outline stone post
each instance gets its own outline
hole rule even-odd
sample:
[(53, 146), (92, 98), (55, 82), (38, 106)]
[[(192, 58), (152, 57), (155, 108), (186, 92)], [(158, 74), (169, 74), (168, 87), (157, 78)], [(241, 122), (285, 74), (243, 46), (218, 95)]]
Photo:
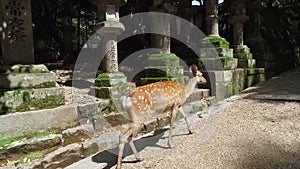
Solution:
[[(210, 88), (211, 96), (215, 96), (218, 101), (222, 100), (227, 97), (233, 95), (233, 89), (234, 83), (230, 80), (226, 80), (225, 75), (232, 75), (233, 70), (237, 67), (237, 59), (233, 57), (233, 49), (229, 49), (229, 42), (225, 39), (219, 36), (219, 27), (218, 4), (218, 0), (210, 0), (208, 1), (204, 1), (205, 14), (206, 30), (207, 37), (202, 40), (203, 48), (200, 49), (200, 58), (198, 59), (198, 63), (201, 69), (205, 70), (205, 74), (209, 76), (210, 80), (208, 85), (206, 86)], [(223, 63), (222, 67), (220, 66), (219, 62)], [(214, 45), (212, 48), (210, 44)], [(207, 42), (210, 45), (206, 45)]]
[(1, 36), (2, 52), (4, 60), (4, 64), (12, 64), (16, 63), (23, 64), (30, 64), (34, 63), (33, 40), (32, 24), (31, 9), (31, 0), (0, 0), (0, 32)]
[(211, 0), (207, 1), (204, 1), (206, 18), (206, 32), (208, 36), (219, 36), (219, 32), (218, 21), (219, 21), (218, 14), (218, 0)]

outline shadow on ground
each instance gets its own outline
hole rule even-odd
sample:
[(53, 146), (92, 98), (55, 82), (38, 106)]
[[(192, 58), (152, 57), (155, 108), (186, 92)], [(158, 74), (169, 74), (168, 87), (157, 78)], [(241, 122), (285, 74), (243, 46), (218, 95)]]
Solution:
[(294, 150), (288, 150), (273, 143), (269, 143), (272, 141), (265, 140), (263, 147), (256, 147), (252, 145), (254, 144), (249, 143), (245, 145), (245, 148), (248, 149), (248, 153), (241, 157), (238, 163), (236, 168), (245, 169), (299, 169), (300, 167), (300, 145), (297, 146), (292, 149)]
[(250, 98), (254, 95), (281, 95), (300, 95), (299, 84), (300, 86), (300, 68), (296, 68), (282, 73), (281, 74), (270, 79), (268, 81), (262, 82), (249, 89), (242, 92), (242, 93), (246, 94), (250, 94), (249, 97)]
[[(157, 144), (160, 139), (162, 139), (164, 134), (167, 129), (160, 129), (162, 130), (157, 130), (153, 136), (148, 136), (134, 141), (134, 143), (138, 151), (139, 152), (147, 147), (157, 147), (165, 149), (169, 148), (167, 147), (161, 146)], [(116, 148), (109, 149), (99, 153), (92, 157), (92, 161), (98, 163), (107, 163), (107, 167), (105, 167), (105, 169), (109, 169), (114, 166), (115, 166), (117, 161), (119, 148), (118, 147), (114, 147)], [(129, 145), (127, 144), (126, 143), (124, 150), (123, 157), (126, 157), (132, 155), (133, 153)], [(135, 163), (139, 161), (134, 160), (132, 161), (123, 161), (123, 163)]]

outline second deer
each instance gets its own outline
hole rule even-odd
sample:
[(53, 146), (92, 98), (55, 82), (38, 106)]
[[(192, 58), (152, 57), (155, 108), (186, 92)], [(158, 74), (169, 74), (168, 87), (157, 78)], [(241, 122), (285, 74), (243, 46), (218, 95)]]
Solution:
[(138, 161), (141, 161), (142, 159), (138, 153), (133, 141), (132, 137), (140, 130), (144, 123), (148, 120), (153, 120), (157, 119), (160, 115), (170, 111), (170, 127), (168, 141), (168, 146), (172, 148), (172, 129), (178, 113), (179, 112), (182, 114), (186, 122), (188, 130), (190, 134), (192, 133), (186, 117), (182, 107), (186, 100), (193, 92), (197, 84), (204, 84), (208, 82), (203, 76), (203, 75), (198, 69), (196, 65), (192, 65), (190, 68), (190, 72), (194, 75), (186, 84), (182, 84), (177, 82), (171, 81), (158, 82), (135, 88), (135, 89), (129, 92), (129, 95), (121, 97), (122, 106), (129, 116), (130, 121), (128, 129), (123, 133), (120, 136), (119, 154), (118, 155), (117, 169), (121, 169), (122, 158), (125, 144), (128, 140), (130, 146)]

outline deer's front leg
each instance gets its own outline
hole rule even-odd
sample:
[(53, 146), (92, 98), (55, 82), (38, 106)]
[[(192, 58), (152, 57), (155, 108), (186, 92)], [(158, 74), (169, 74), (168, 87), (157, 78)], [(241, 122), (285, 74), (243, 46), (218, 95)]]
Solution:
[(118, 159), (116, 169), (121, 169), (123, 154), (124, 149), (125, 145), (125, 144), (128, 140), (128, 139), (132, 137), (135, 129), (133, 126), (133, 125), (130, 124), (129, 127), (124, 133), (120, 134), (119, 141), (120, 142), (119, 147)]
[(139, 154), (134, 144), (133, 139), (131, 136), (129, 139), (129, 144), (138, 162), (139, 161), (143, 161), (143, 159)]
[(176, 120), (178, 112), (178, 108), (174, 106), (171, 111), (170, 123), (170, 127), (168, 141), (167, 143), (170, 148), (173, 148), (174, 147), (172, 141), (172, 131), (174, 123)]

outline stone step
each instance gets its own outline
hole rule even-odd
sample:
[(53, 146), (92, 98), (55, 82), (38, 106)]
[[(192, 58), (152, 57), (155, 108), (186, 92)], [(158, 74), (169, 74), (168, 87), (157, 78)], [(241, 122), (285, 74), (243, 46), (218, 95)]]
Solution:
[(200, 51), (200, 58), (210, 58), (225, 57), (225, 56), (228, 57), (233, 57), (233, 49), (227, 48), (201, 48)]
[(3, 108), (0, 108), (0, 114), (3, 113), (8, 113), (18, 111), (33, 110), (40, 109), (41, 104), (37, 105), (36, 106), (36, 102), (39, 103), (44, 103), (46, 102), (45, 106), (52, 107), (57, 107), (62, 105), (65, 103), (64, 98), (65, 100), (64, 93), (64, 89), (59, 87), (51, 87), (53, 88), (49, 88), (27, 89), (20, 89), (2, 92), (0, 90), (0, 102)]
[(204, 58), (198, 59), (199, 67), (200, 70), (230, 70), (234, 69), (238, 67), (238, 59), (229, 57), (219, 57), (215, 58)]
[[(0, 139), (6, 139), (14, 137), (17, 137), (29, 134), (41, 132), (48, 131), (52, 129), (60, 129), (62, 130), (79, 125), (78, 119), (77, 108), (74, 106), (62, 106), (55, 108), (51, 109), (47, 109), (18, 113), (13, 113), (6, 115), (0, 116)], [(14, 125), (10, 125), (13, 121)]]

